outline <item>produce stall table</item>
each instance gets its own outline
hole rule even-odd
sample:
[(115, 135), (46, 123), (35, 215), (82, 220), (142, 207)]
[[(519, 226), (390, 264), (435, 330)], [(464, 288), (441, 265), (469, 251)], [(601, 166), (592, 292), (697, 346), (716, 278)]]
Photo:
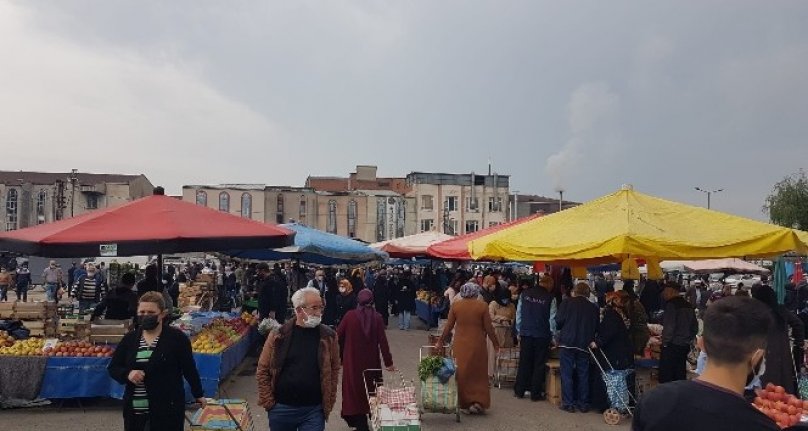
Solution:
[[(42, 381), (39, 397), (52, 399), (96, 397), (106, 397), (119, 399), (123, 397), (124, 387), (110, 377), (106, 370), (111, 358), (94, 358), (48, 357)], [(206, 397), (217, 397), (220, 382), (242, 362), (247, 355), (250, 347), (258, 333), (252, 328), (235, 343), (219, 354), (211, 354), (193, 353), (194, 357)], [(189, 388), (186, 382), (186, 399), (191, 400)]]
[(415, 300), (416, 308), (416, 316), (426, 323), (429, 328), (433, 328), (438, 326), (438, 321), (441, 314), (442, 310), (437, 308), (426, 302), (419, 300)]

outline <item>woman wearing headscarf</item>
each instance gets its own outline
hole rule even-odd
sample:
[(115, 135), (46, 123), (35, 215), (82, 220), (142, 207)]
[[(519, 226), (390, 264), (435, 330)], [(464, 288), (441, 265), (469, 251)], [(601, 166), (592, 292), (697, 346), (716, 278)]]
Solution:
[[(772, 312), (774, 322), (767, 338), (767, 347), (764, 361), (766, 370), (761, 379), (762, 386), (771, 383), (784, 387), (786, 392), (792, 394), (796, 393), (796, 370), (800, 370), (804, 363), (804, 353), (803, 346), (805, 338), (805, 330), (802, 321), (792, 312), (788, 310), (782, 305), (778, 304), (776, 293), (771, 287), (762, 284), (753, 286), (751, 291), (752, 297), (768, 305)], [(789, 335), (789, 328), (791, 332), (791, 339)]]
[[(501, 347), (508, 348), (513, 347), (513, 327), (516, 315), (516, 310), (515, 306), (511, 301), (511, 292), (506, 288), (498, 287), (495, 292), (495, 298), (489, 305), (489, 312), (497, 339), (501, 342)], [(489, 379), (493, 378), (496, 358), (496, 351), (492, 343), (489, 339), (487, 342), (488, 358), (488, 373)]]
[(499, 350), (499, 342), (495, 334), (488, 308), (485, 302), (478, 300), (479, 286), (470, 282), (462, 286), (459, 294), (461, 299), (451, 305), (447, 323), (441, 335), (436, 344), (436, 348), (441, 348), (444, 342), (454, 330), (452, 350), (457, 363), (456, 382), (457, 380), (459, 406), (464, 411), (474, 414), (480, 414), (490, 407), (490, 391), (487, 373), (486, 337), (491, 340), (495, 350)]
[[(597, 359), (605, 370), (609, 370), (610, 366), (616, 370), (633, 369), (634, 359), (634, 349), (629, 330), (631, 321), (626, 309), (626, 305), (630, 300), (628, 294), (622, 291), (613, 291), (605, 294), (605, 306), (595, 339), (589, 347), (599, 349), (602, 353), (595, 352)], [(609, 407), (603, 382), (599, 373), (589, 373), (593, 378), (590, 384), (592, 391), (592, 406), (604, 411)], [(632, 381), (628, 381), (629, 387), (633, 386)], [(604, 361), (604, 356), (608, 361)]]
[(346, 314), (357, 306), (357, 293), (353, 289), (351, 282), (347, 279), (340, 280), (338, 289), (339, 293), (336, 299), (336, 306), (334, 326), (338, 326)]
[(380, 372), (362, 373), (366, 370), (381, 370), (380, 353), (387, 370), (395, 371), (386, 335), (382, 316), (374, 308), (374, 296), (370, 290), (364, 289), (357, 295), (358, 307), (347, 313), (337, 328), (343, 367), (342, 386), (342, 409), (341, 414), (348, 426), (359, 431), (369, 431), (367, 417), (370, 412), (365, 387), (373, 388), (374, 382), (382, 381)]

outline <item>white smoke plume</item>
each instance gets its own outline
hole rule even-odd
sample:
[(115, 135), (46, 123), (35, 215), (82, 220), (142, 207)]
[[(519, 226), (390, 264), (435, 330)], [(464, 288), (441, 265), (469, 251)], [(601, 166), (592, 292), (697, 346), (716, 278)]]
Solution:
[(620, 107), (620, 100), (618, 95), (612, 91), (608, 84), (601, 82), (581, 84), (572, 94), (567, 107), (570, 132), (570, 138), (562, 148), (547, 159), (546, 166), (546, 171), (551, 178), (555, 191), (564, 190), (568, 180), (568, 173), (579, 166), (584, 156), (604, 142), (608, 142), (611, 137), (611, 127), (613, 126)]

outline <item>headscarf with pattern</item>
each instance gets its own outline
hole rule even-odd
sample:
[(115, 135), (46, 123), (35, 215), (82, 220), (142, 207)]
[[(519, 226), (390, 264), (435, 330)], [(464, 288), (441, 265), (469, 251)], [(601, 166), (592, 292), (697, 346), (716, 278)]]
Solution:
[(479, 294), (480, 288), (476, 283), (468, 282), (462, 286), (459, 293), (461, 297), (466, 299), (471, 298), (476, 298)]

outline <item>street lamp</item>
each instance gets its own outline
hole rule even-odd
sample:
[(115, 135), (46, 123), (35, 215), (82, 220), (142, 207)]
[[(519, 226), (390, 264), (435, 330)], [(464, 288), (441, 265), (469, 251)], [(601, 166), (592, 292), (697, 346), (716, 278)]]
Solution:
[(711, 195), (715, 193), (718, 193), (724, 191), (724, 189), (708, 190), (703, 189), (699, 187), (694, 187), (695, 190), (705, 193), (707, 196), (707, 209), (711, 209)]

